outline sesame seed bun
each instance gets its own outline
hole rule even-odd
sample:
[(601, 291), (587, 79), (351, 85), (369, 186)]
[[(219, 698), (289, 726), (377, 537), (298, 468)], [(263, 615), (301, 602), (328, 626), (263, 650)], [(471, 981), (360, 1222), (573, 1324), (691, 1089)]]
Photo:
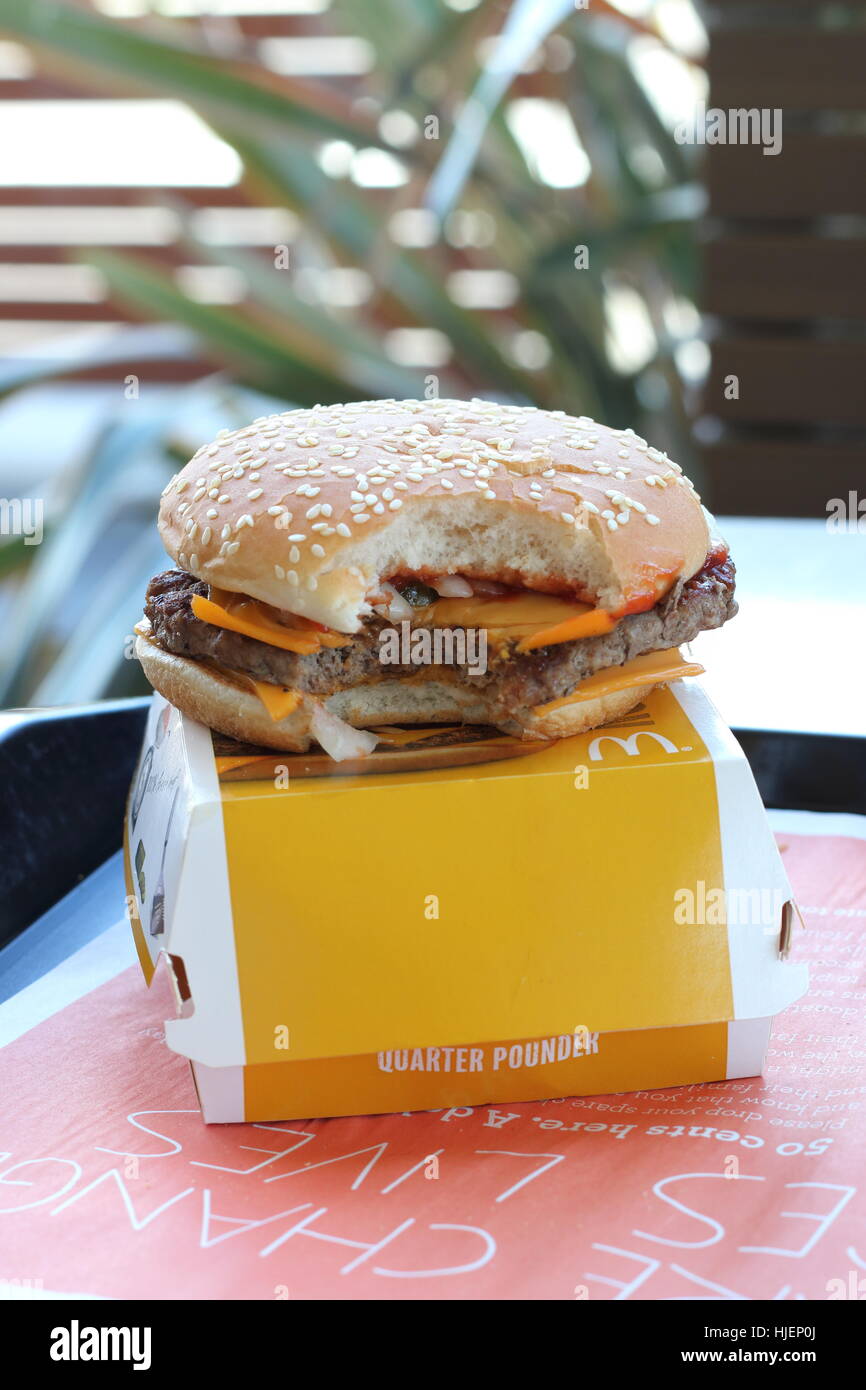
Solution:
[[(272, 721), (258, 698), (232, 679), (197, 660), (171, 654), (144, 636), (136, 640), (136, 654), (150, 682), (168, 701), (196, 721), (244, 743), (302, 753), (312, 744), (311, 721), (316, 701), (304, 695), (295, 712), (280, 721)], [(384, 680), (338, 692), (322, 702), (326, 710), (354, 727), (361, 728), (383, 724), (501, 724), (500, 712), (482, 694), (452, 682), (426, 679), (421, 681)], [(565, 738), (621, 718), (649, 695), (652, 683), (568, 705), (541, 716), (528, 716), (518, 730), (524, 739)]]
[(347, 633), (357, 632), (370, 611), (365, 597), (390, 575), (455, 573), (579, 597), (615, 613), (652, 605), (678, 579), (689, 579), (705, 561), (710, 537), (698, 495), (679, 467), (632, 432), (607, 429), (584, 417), (480, 401), (370, 401), (293, 411), (261, 419), (202, 448), (164, 490), (158, 524), (166, 548), (181, 568), (216, 587), (245, 594)]

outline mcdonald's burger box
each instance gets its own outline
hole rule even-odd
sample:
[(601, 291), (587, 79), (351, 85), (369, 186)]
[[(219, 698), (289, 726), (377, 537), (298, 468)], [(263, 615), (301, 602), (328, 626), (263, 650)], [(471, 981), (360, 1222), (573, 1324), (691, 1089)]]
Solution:
[(383, 729), (375, 752), (359, 763), (334, 763), (323, 753), (288, 754), (231, 743), (155, 697), (126, 816), (128, 905), (142, 967), (149, 982), (162, 954), (174, 980), (178, 1016), (165, 1027), (168, 1045), (190, 1061), (205, 1121), (277, 1120), (446, 1107), (656, 1088), (760, 1073), (774, 1015), (806, 990), (806, 968), (787, 960), (794, 916), (790, 889), (746, 758), (695, 680), (686, 679), (656, 690), (621, 722), (553, 743), (522, 742), (487, 729)]

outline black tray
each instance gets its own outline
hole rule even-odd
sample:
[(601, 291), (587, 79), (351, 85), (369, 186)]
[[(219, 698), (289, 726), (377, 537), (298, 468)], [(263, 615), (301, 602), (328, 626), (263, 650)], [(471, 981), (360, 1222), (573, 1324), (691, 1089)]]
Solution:
[[(0, 805), (0, 946), (11, 940), (120, 848), (125, 801), (139, 751), (149, 700), (142, 698), (60, 709), (13, 711), (0, 716), (0, 783), (5, 791)], [(749, 729), (734, 731), (748, 758), (765, 804), (776, 808), (866, 813), (866, 738)]]

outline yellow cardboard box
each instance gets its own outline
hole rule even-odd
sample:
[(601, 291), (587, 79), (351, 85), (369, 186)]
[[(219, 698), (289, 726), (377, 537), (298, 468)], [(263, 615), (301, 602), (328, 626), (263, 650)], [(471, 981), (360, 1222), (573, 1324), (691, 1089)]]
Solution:
[(383, 729), (377, 751), (361, 764), (334, 764), (320, 754), (295, 755), (228, 746), (155, 696), (127, 814), (126, 851), (130, 912), (142, 967), (149, 981), (161, 952), (171, 964), (180, 1015), (166, 1025), (168, 1046), (190, 1059), (206, 1121), (277, 1120), (624, 1091), (755, 1074), (761, 1070), (772, 1017), (806, 989), (806, 968), (786, 961), (792, 897), (748, 764), (696, 681), (681, 681), (655, 692), (620, 724), (558, 742), (528, 745), (489, 731)]

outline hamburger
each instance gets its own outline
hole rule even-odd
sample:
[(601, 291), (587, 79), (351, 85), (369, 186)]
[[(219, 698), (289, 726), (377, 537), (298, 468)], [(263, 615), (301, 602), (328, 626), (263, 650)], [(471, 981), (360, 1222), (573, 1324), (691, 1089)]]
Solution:
[(336, 759), (357, 758), (376, 746), (378, 725), (485, 725), (527, 740), (558, 738), (621, 719), (658, 684), (701, 669), (684, 661), (677, 647), (734, 615), (734, 564), (682, 468), (629, 429), (608, 429), (583, 416), (481, 401), (387, 400), (287, 411), (217, 435), (170, 482), (162, 495), (158, 529), (177, 567), (151, 580), (135, 649), (149, 680), (170, 702), (198, 721), (245, 744), (303, 752), (314, 742)]

